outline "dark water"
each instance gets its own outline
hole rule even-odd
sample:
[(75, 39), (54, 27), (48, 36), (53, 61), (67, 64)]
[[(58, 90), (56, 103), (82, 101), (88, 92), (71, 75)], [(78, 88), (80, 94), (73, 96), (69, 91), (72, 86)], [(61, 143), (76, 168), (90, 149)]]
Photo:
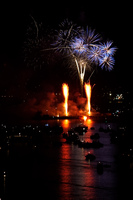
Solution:
[[(119, 169), (116, 157), (117, 157), (118, 148), (116, 144), (111, 144), (109, 133), (99, 132), (100, 127), (106, 128), (107, 124), (97, 122), (89, 119), (88, 121), (83, 123), (88, 126), (88, 131), (82, 136), (81, 134), (80, 139), (91, 142), (90, 134), (98, 132), (100, 136), (99, 141), (105, 145), (101, 148), (97, 149), (86, 149), (80, 148), (76, 145), (72, 144), (67, 144), (65, 139), (61, 135), (49, 136), (44, 135), (39, 147), (30, 147), (27, 145), (16, 145), (12, 148), (12, 152), (7, 152), (12, 155), (7, 164), (7, 173), (1, 185), (1, 199), (45, 199), (72, 200), (113, 200), (120, 199), (128, 194), (123, 191), (126, 184), (121, 177), (123, 174), (119, 173)], [(63, 128), (66, 132), (70, 127), (74, 127), (81, 123), (79, 120), (61, 120), (58, 122)], [(100, 161), (108, 165), (104, 169), (102, 174), (97, 174), (97, 163)], [(88, 151), (96, 156), (95, 160), (90, 162), (85, 160), (85, 156), (88, 152)], [(62, 141), (62, 146), (58, 147), (50, 144), (54, 141)], [(116, 129), (117, 125), (114, 123), (109, 123), (112, 129)], [(48, 121), (48, 123), (53, 124), (56, 122), (54, 121)], [(91, 130), (91, 126), (96, 129)]]

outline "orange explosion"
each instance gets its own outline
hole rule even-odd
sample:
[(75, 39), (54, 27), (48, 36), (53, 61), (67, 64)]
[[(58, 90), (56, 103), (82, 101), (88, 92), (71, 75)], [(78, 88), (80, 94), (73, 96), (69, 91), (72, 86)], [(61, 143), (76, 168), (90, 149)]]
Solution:
[(89, 114), (90, 114), (91, 108), (91, 89), (90, 80), (89, 83), (85, 83), (85, 90), (87, 98), (87, 109)]
[(65, 100), (64, 105), (65, 109), (65, 113), (67, 117), (68, 115), (68, 100), (69, 92), (69, 88), (67, 84), (65, 83), (63, 83), (62, 86), (63, 93)]

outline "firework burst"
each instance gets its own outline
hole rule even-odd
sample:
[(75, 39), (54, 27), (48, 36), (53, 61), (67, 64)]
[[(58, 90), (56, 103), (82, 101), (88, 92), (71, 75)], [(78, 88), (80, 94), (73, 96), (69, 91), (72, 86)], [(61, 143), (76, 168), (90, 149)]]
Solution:
[(72, 41), (70, 46), (74, 54), (76, 54), (81, 55), (86, 53), (87, 51), (87, 46), (89, 45), (85, 44), (85, 40), (84, 42), (83, 38), (77, 38), (77, 37), (73, 40), (75, 41)]
[(68, 19), (64, 20), (60, 25), (59, 23), (59, 30), (56, 30), (55, 41), (52, 45), (53, 47), (53, 49), (57, 50), (57, 51), (69, 54), (73, 52), (71, 52), (70, 44), (73, 39), (74, 38), (78, 35), (81, 30), (81, 28), (80, 27), (76, 27), (76, 26), (72, 21), (68, 21)]
[[(96, 33), (96, 31), (88, 28), (84, 29), (77, 25), (67, 19), (60, 23), (58, 30), (54, 30), (54, 42), (50, 43), (50, 48), (45, 48), (49, 43), (46, 39), (46, 35), (40, 34), (41, 30), (40, 25), (37, 25), (37, 23), (32, 16), (33, 28), (35, 29), (33, 33), (31, 28), (30, 32), (32, 37), (28, 39), (26, 44), (27, 46), (25, 53), (26, 53), (26, 60), (31, 61), (30, 65), (40, 66), (46, 63), (44, 59), (52, 56), (48, 53), (46, 54), (49, 50), (53, 50), (63, 54), (65, 58), (69, 59), (69, 65), (74, 67), (72, 68), (77, 71), (80, 79), (81, 86), (83, 86), (86, 71), (88, 68), (90, 73), (89, 75), (89, 79), (93, 74), (97, 67), (107, 70), (112, 70), (115, 63), (114, 56), (117, 49), (116, 47), (113, 47), (113, 42), (111, 41), (104, 42), (99, 34)], [(74, 63), (74, 65), (70, 64), (70, 63)]]
[(67, 55), (71, 57), (75, 62), (76, 68), (78, 72), (79, 78), (80, 78), (81, 88), (83, 87), (84, 78), (85, 76), (85, 72), (87, 68), (92, 69), (92, 70), (90, 75), (91, 77), (95, 70), (95, 66), (99, 66), (103, 69), (104, 68), (109, 71), (112, 70), (115, 62), (113, 56), (116, 51), (117, 47), (112, 47), (113, 42), (111, 41), (103, 42), (102, 44), (100, 35), (95, 33), (95, 30), (90, 29), (86, 28), (86, 30), (85, 30), (80, 27), (76, 27), (76, 25), (71, 22), (70, 23), (67, 19), (65, 21), (61, 23), (60, 28), (61, 28), (58, 32), (55, 43), (54, 42), (55, 47), (58, 51), (67, 53)]
[(95, 30), (89, 29), (88, 30), (88, 26), (85, 32), (84, 31), (84, 36), (82, 36), (86, 38), (86, 44), (87, 42), (88, 46), (92, 46), (97, 45), (95, 44), (101, 40), (101, 38), (99, 34), (95, 34)]
[(23, 44), (23, 49), (24, 61), (27, 66), (35, 69), (40, 68), (40, 69), (45, 67), (45, 66), (49, 64), (53, 57), (51, 56), (52, 52), (43, 51), (43, 49), (47, 49), (48, 46), (50, 46), (52, 36), (54, 32), (52, 29), (50, 31), (49, 28), (43, 27), (43, 23), (39, 22), (37, 22), (30, 14), (30, 22), (28, 26), (26, 31), (24, 45)]
[(102, 52), (110, 56), (113, 56), (115, 53), (117, 49), (116, 47), (112, 47), (113, 42), (111, 41), (107, 41), (107, 42), (102, 44), (101, 42), (101, 45), (99, 47), (101, 48)]
[[(98, 61), (98, 55), (97, 56), (96, 53), (96, 48), (97, 50), (97, 54), (98, 54), (99, 48), (97, 47), (96, 42), (100, 40), (100, 38), (98, 34), (95, 34), (95, 30), (90, 30), (87, 28), (85, 32), (83, 29), (79, 32), (78, 36), (73, 39), (70, 44), (70, 48), (72, 53), (73, 58), (74, 58), (78, 73), (80, 79), (81, 87), (81, 93), (83, 93), (83, 85), (86, 69), (91, 69), (91, 66), (94, 61), (96, 62), (96, 58)], [(94, 48), (95, 50), (95, 56), (94, 53)], [(92, 52), (93, 49), (93, 54)]]
[(100, 61), (100, 65), (102, 69), (106, 68), (104, 69), (111, 71), (113, 68), (115, 61), (113, 57), (109, 55), (105, 55)]
[(101, 51), (101, 50), (98, 45), (96, 46), (94, 46), (90, 47), (89, 51), (88, 52), (88, 58), (90, 59), (91, 63), (96, 63), (94, 64), (98, 65), (101, 58), (102, 58)]

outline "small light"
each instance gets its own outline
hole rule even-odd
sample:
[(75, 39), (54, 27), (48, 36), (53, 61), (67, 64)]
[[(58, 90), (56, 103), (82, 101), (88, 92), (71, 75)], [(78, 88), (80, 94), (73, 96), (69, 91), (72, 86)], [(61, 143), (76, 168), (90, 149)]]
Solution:
[(6, 172), (4, 170), (4, 179), (6, 176)]

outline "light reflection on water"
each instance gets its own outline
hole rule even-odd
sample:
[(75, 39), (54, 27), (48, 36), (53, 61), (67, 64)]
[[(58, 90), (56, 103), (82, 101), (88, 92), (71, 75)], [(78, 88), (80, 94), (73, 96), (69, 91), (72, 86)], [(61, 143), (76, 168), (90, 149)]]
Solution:
[[(60, 200), (69, 199), (95, 199), (93, 200), (104, 199), (113, 200), (117, 199), (117, 178), (115, 158), (116, 150), (115, 146), (112, 144), (110, 144), (110, 140), (109, 133), (100, 132), (100, 137), (99, 141), (105, 145), (99, 149), (84, 149), (77, 146), (73, 144), (69, 144), (65, 143), (65, 140), (61, 138), (63, 144), (60, 149), (59, 154), (59, 166), (58, 164), (60, 181), (59, 182), (59, 194)], [(89, 135), (99, 132), (99, 128), (102, 126), (104, 128), (108, 125), (104, 123), (99, 123), (92, 120), (93, 119), (89, 119), (85, 121), (71, 120), (60, 120), (60, 124), (63, 128), (64, 132), (71, 128), (75, 127), (82, 123), (88, 127), (88, 131), (84, 135), (80, 135), (79, 138), (85, 141), (92, 142)], [(97, 174), (97, 162), (101, 161), (106, 164), (109, 164), (111, 167), (105, 169), (102, 175)], [(88, 152), (88, 151), (96, 156), (96, 160), (89, 162), (85, 160), (85, 156)], [(111, 124), (111, 128), (116, 128), (115, 124)], [(94, 130), (90, 129), (94, 126)]]
[(70, 120), (66, 119), (65, 119), (61, 121), (61, 125), (63, 128), (64, 132), (65, 132), (69, 131), (67, 130), (70, 129)]
[[(61, 161), (60, 166), (60, 172), (61, 180), (60, 189), (61, 199), (76, 199), (80, 198), (83, 199), (87, 197), (95, 198), (94, 197), (94, 189), (90, 188), (94, 186), (94, 179), (92, 167), (85, 159), (85, 153), (83, 149), (77, 149), (76, 146), (67, 144), (64, 144), (61, 149), (61, 158), (60, 156)], [(88, 190), (89, 188), (89, 192)]]
[[(117, 176), (115, 159), (116, 149), (115, 145), (110, 143), (110, 138), (109, 133), (99, 132), (99, 130), (101, 126), (104, 128), (108, 125), (106, 124), (97, 122), (91, 119), (85, 121), (81, 120), (70, 120), (61, 120), (57, 121), (55, 120), (40, 122), (42, 126), (47, 122), (50, 126), (57, 124), (63, 127), (64, 132), (66, 132), (71, 128), (75, 127), (82, 123), (88, 127), (88, 131), (83, 135), (79, 135), (80, 139), (91, 142), (90, 135), (98, 132), (100, 133), (100, 137), (99, 141), (105, 145), (101, 148), (97, 149), (89, 149), (79, 148), (78, 145), (71, 144), (67, 144), (65, 139), (60, 135), (52, 136), (44, 135), (44, 137), (41, 144), (34, 154), (29, 154), (30, 156), (25, 159), (24, 156), (20, 160), (15, 163), (12, 163), (13, 169), (11, 170), (12, 178), (9, 182), (9, 187), (10, 195), (13, 194), (14, 196), (14, 187), (17, 192), (23, 196), (18, 199), (26, 199), (26, 192), (29, 192), (29, 199), (44, 199), (48, 194), (48, 199), (69, 200), (69, 199), (78, 200), (85, 200), (89, 199), (98, 200), (104, 199), (109, 200), (117, 200)], [(112, 166), (109, 168), (105, 168), (103, 174), (97, 174), (97, 163), (99, 160)], [(95, 160), (90, 162), (85, 160), (85, 156), (88, 152), (88, 151), (96, 156)], [(52, 146), (52, 142), (55, 140), (58, 141), (59, 139), (62, 143), (62, 147), (58, 147)], [(111, 128), (116, 128), (115, 124), (111, 123)], [(94, 126), (94, 130), (90, 129)], [(11, 182), (13, 178), (14, 182)], [(27, 167), (29, 170), (28, 172)]]

